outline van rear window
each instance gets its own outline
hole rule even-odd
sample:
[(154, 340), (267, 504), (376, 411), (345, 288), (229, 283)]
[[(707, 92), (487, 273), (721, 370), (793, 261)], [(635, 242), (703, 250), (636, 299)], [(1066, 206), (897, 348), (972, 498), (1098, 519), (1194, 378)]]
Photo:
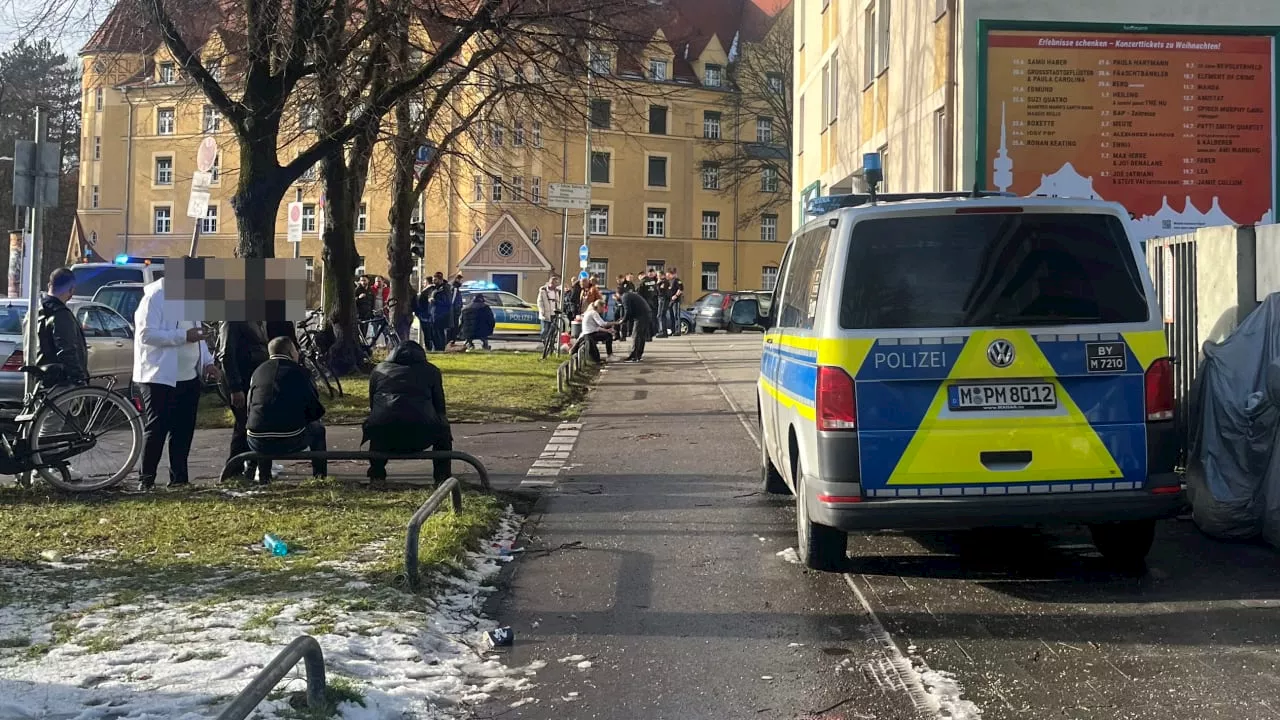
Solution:
[(853, 225), (840, 308), (840, 326), (849, 329), (929, 328), (1029, 326), (1143, 322), (1149, 318), (1145, 291), (1121, 220), (1110, 215), (1011, 213), (995, 214), (920, 216), (863, 220)]

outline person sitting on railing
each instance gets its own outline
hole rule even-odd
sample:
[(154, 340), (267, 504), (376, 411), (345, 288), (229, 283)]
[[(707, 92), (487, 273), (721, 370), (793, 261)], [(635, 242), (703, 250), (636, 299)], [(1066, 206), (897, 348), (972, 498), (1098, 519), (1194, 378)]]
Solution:
[[(369, 380), (370, 412), (363, 426), (362, 444), (368, 440), (372, 452), (397, 453), (417, 452), (431, 448), (438, 451), (452, 451), (452, 435), (448, 420), (441, 371), (429, 361), (423, 348), (415, 342), (407, 341), (394, 348), (388, 358), (374, 369)], [(386, 479), (386, 460), (371, 460), (368, 475), (373, 486), (382, 486)], [(448, 478), (452, 472), (449, 460), (434, 460), (433, 477), (437, 484)]]
[[(327, 449), (325, 428), (321, 421), (325, 412), (309, 373), (299, 364), (296, 345), (290, 338), (273, 338), (268, 345), (269, 359), (255, 370), (250, 381), (247, 402), (247, 438), (250, 449), (258, 452), (288, 454), (306, 450), (323, 451)], [(316, 477), (327, 476), (327, 460), (312, 460), (312, 474)], [(258, 482), (264, 484), (270, 480), (270, 462), (261, 462), (258, 467)]]

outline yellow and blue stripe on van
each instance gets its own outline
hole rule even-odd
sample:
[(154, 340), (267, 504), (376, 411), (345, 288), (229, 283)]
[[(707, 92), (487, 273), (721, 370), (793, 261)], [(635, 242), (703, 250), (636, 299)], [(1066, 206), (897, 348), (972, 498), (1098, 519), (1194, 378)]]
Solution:
[[(856, 382), (860, 475), (863, 490), (872, 497), (1026, 494), (1138, 489), (1147, 480), (1147, 451), (1144, 373), (1156, 359), (1167, 355), (1164, 335), (1161, 331), (1084, 335), (1035, 334), (1026, 330), (1001, 329), (946, 338), (817, 339), (771, 332), (762, 355), (762, 390), (809, 421), (814, 418), (818, 365), (842, 366)], [(947, 394), (953, 384), (1030, 380), (1053, 383), (1059, 403), (1053, 410), (963, 411), (951, 409)], [(1124, 368), (1104, 373), (1090, 373), (1086, 347), (1100, 343), (1125, 344)], [(983, 453), (1029, 453), (1032, 460), (1024, 466), (992, 470), (982, 462)], [(1008, 368), (997, 368), (986, 359), (987, 347), (998, 338), (1013, 344), (1016, 358)]]

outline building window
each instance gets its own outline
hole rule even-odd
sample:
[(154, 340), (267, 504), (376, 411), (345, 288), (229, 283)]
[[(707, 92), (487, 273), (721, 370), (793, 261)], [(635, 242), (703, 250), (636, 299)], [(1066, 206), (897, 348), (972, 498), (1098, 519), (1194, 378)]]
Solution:
[(668, 62), (664, 59), (655, 59), (649, 60), (649, 75), (651, 80), (658, 81), (666, 81), (668, 77), (667, 73), (668, 67)]
[(609, 206), (592, 205), (590, 211), (590, 219), (589, 226), (590, 234), (595, 235), (607, 235), (609, 231)]
[(593, 151), (591, 155), (591, 164), (590, 179), (592, 183), (609, 183), (611, 176), (611, 153), (604, 151)]
[(222, 64), (220, 60), (213, 60), (206, 64), (206, 69), (210, 76), (216, 81), (222, 81), (223, 75)]
[(503, 201), (502, 183), (501, 175), (491, 175), (491, 194), (490, 199), (494, 202), (499, 202)]
[(657, 135), (667, 135), (667, 107), (663, 106), (650, 106), (649, 111), (649, 133)]
[(704, 291), (711, 291), (718, 290), (718, 283), (719, 263), (711, 262), (703, 262), (701, 265), (701, 289)]
[(878, 60), (877, 72), (882, 72), (888, 69), (890, 60), (890, 34), (891, 12), (891, 0), (879, 0), (880, 6), (878, 21), (878, 41), (876, 45), (876, 49)]
[(99, 87), (94, 89), (94, 105), (95, 111), (102, 111), (105, 104), (105, 93), (103, 88)]
[(100, 205), (100, 186), (95, 184), (91, 186), (91, 208), (98, 208)]
[(877, 36), (876, 15), (875, 3), (874, 2), (864, 11), (863, 54), (863, 80), (864, 86), (868, 86), (874, 81), (876, 74), (876, 65), (877, 57), (875, 44)]
[(101, 136), (94, 136), (93, 141), (93, 160), (101, 160)]
[(766, 83), (769, 91), (775, 94), (783, 94), (785, 91), (785, 82), (782, 73), (770, 72), (766, 74)]
[(766, 167), (762, 169), (761, 180), (761, 192), (774, 193), (778, 192), (778, 170), (774, 167)]
[(701, 229), (701, 235), (702, 239), (711, 240), (719, 239), (718, 231), (719, 225), (719, 212), (707, 211), (702, 212)]
[(214, 107), (206, 104), (203, 108), (203, 132), (208, 133), (215, 133), (221, 131), (222, 117), (219, 111)]
[(524, 123), (521, 121), (515, 121), (513, 126), (512, 143), (514, 147), (523, 147), (525, 144), (525, 132)]
[(170, 84), (174, 83), (176, 75), (175, 67), (174, 63), (169, 62), (159, 63), (159, 82), (163, 84)]
[(540, 230), (537, 228), (533, 228), (530, 233), (530, 240), (532, 244), (536, 246), (540, 244), (541, 236)]
[(307, 282), (314, 282), (315, 278), (315, 270), (314, 259), (310, 257), (304, 258), (306, 270), (306, 278)]
[(719, 140), (721, 137), (721, 113), (716, 111), (704, 111), (704, 117), (703, 130), (705, 139)]
[(220, 182), (220, 171), (221, 173), (220, 163), (221, 157), (219, 152), (214, 156), (213, 164), (210, 169), (211, 179), (212, 184)]
[(359, 206), (358, 214), (356, 222), (356, 232), (367, 232), (368, 228), (368, 208), (367, 203), (362, 202)]
[(203, 234), (216, 234), (218, 231), (218, 209), (217, 205), (211, 204), (207, 206), (205, 217), (200, 219), (200, 232)]
[(828, 124), (832, 124), (837, 121), (839, 113), (840, 83), (839, 78), (839, 57), (838, 52), (833, 52), (830, 62), (830, 72), (828, 80), (829, 88), (827, 92), (829, 99), (826, 120)]
[(473, 198), (475, 202), (480, 202), (484, 200), (484, 192), (483, 179), (481, 175), (478, 174), (474, 176), (474, 191)]
[(590, 275), (598, 279), (607, 279), (608, 275), (608, 262), (607, 258), (589, 258), (586, 270)]
[(173, 185), (173, 157), (157, 157), (155, 160), (155, 171), (154, 178), (157, 185)]
[(299, 122), (302, 129), (313, 129), (318, 125), (319, 117), (319, 110), (314, 104), (308, 103), (304, 103), (299, 110)]
[(522, 201), (524, 198), (524, 176), (516, 175), (512, 177), (511, 185), (512, 195), (512, 199), (516, 201)]
[(530, 199), (533, 204), (540, 204), (542, 200), (542, 181), (541, 177), (536, 176), (531, 179), (531, 188)]
[(667, 187), (667, 168), (668, 158), (664, 156), (648, 156), (647, 186), (652, 187)]
[(761, 218), (761, 225), (760, 240), (766, 242), (776, 242), (778, 238), (778, 216), (775, 214), (764, 214)]
[(889, 145), (884, 145), (879, 148), (878, 153), (881, 159), (882, 169), (882, 178), (880, 186), (880, 192), (886, 192), (889, 186), (888, 179), (888, 174), (890, 154)]
[(604, 99), (592, 99), (590, 105), (590, 124), (592, 129), (609, 129), (611, 126), (611, 101)]
[(509, 241), (503, 241), (499, 243), (497, 250), (500, 257), (511, 257), (514, 253), (515, 248), (513, 243)]
[(947, 176), (948, 157), (947, 152), (947, 119), (946, 108), (935, 111), (934, 116), (934, 182), (936, 191), (947, 191), (949, 183)]
[(172, 209), (168, 206), (159, 206), (154, 209), (154, 232), (157, 234), (170, 234), (172, 231)]
[(478, 244), (483, 236), (482, 229), (476, 226), (473, 233), (473, 244)]
[(315, 204), (304, 204), (302, 210), (302, 232), (316, 232), (317, 228), (317, 209)]
[(357, 261), (357, 266), (355, 270), (355, 275), (357, 276), (366, 275), (366, 260), (365, 256), (358, 256)]
[(541, 148), (543, 144), (542, 126), (540, 121), (533, 121), (531, 128), (531, 144), (536, 148)]
[(659, 208), (648, 208), (646, 216), (646, 235), (650, 237), (665, 237), (666, 221), (666, 210)]
[(646, 264), (646, 270), (653, 270), (659, 273), (665, 272), (665, 260), (657, 260), (649, 259)]
[(776, 288), (779, 270), (776, 266), (763, 266), (761, 272), (761, 289), (767, 291), (772, 291)]
[(299, 178), (299, 182), (312, 182), (316, 180), (318, 176), (318, 168), (316, 164), (307, 167), (302, 173)]
[(590, 59), (590, 72), (597, 75), (608, 75), (611, 70), (611, 60), (609, 54), (602, 52), (592, 52)]
[(703, 164), (702, 173), (702, 186), (704, 190), (720, 190), (720, 168), (719, 164), (712, 162), (707, 162)]
[(704, 85), (708, 87), (717, 88), (721, 87), (723, 83), (723, 68), (719, 65), (709, 64), (705, 66), (704, 77)]
[(773, 119), (770, 117), (758, 117), (756, 120), (756, 142), (763, 144), (773, 144)]
[(830, 80), (831, 76), (830, 63), (823, 65), (821, 78), (822, 126), (821, 131), (825, 132), (827, 121), (831, 113), (830, 107), (834, 103), (831, 94), (832, 89)]
[(175, 112), (174, 108), (161, 108), (157, 110), (157, 134), (162, 135), (172, 135), (175, 131)]

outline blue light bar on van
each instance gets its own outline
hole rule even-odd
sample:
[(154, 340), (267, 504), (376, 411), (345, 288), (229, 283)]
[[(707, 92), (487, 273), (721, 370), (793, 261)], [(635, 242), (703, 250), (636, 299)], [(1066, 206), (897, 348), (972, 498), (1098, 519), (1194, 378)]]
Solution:
[[(877, 203), (899, 202), (911, 200), (933, 200), (999, 198), (1010, 198), (1017, 197), (1014, 193), (994, 191), (982, 191), (970, 192), (956, 191), (954, 192), (937, 192), (877, 194), (874, 199)], [(838, 209), (858, 207), (872, 203), (872, 196), (868, 194), (844, 194), (819, 197), (810, 200), (806, 207), (806, 215), (815, 217)]]
[(865, 172), (867, 170), (882, 171), (882, 159), (881, 154), (873, 152), (874, 153), (865, 153), (863, 156), (863, 168)]
[(164, 257), (153, 257), (131, 256), (124, 254), (120, 254), (113, 259), (113, 263), (118, 265), (133, 264), (164, 264)]
[(468, 281), (461, 284), (461, 289), (465, 290), (482, 291), (493, 291), (500, 290), (499, 286), (490, 281), (483, 281), (477, 280), (475, 281)]

